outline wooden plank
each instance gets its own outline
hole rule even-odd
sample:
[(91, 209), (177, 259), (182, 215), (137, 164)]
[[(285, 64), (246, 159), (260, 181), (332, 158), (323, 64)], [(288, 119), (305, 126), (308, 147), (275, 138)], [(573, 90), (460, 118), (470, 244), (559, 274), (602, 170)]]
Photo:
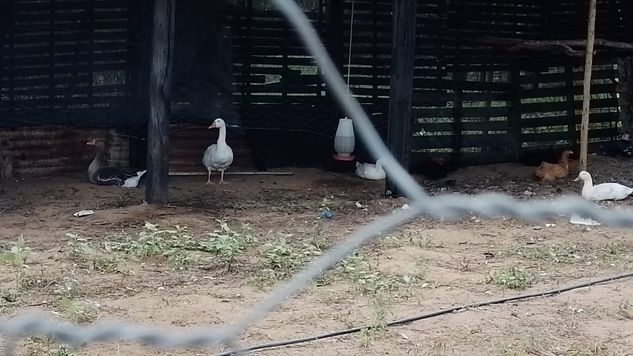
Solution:
[[(560, 101), (556, 102), (527, 103), (520, 104), (521, 112), (524, 114), (543, 112), (564, 111), (569, 110), (570, 103), (564, 101)], [(617, 108), (618, 106), (617, 98), (600, 99), (591, 99), (591, 107), (596, 108)], [(582, 109), (582, 101), (575, 101), (573, 106), (575, 110)]]
[(88, 90), (92, 90), (96, 94), (118, 93), (121, 94), (126, 93), (127, 89), (127, 85), (112, 85), (94, 86), (94, 88), (90, 89), (90, 83), (85, 83), (81, 86), (70, 85), (62, 87), (57, 86), (53, 88), (46, 87), (44, 81), (42, 85), (35, 87), (23, 87), (16, 86), (13, 91), (14, 95), (18, 96), (25, 95), (41, 96), (42, 95), (52, 95), (63, 100), (60, 96), (65, 96), (69, 99), (71, 98), (67, 96), (73, 95), (74, 100), (74, 95), (85, 96), (90, 95)]
[(251, 65), (300, 65), (313, 66), (315, 61), (310, 57), (303, 57), (299, 58), (295, 57), (291, 57), (284, 61), (281, 55), (277, 55), (273, 56), (252, 56), (250, 61)]
[[(479, 152), (462, 152), (462, 156), (460, 164), (461, 166), (480, 164), (491, 164), (510, 161), (513, 157), (511, 152), (503, 150), (494, 150), (483, 154)], [(445, 161), (450, 161), (452, 153), (438, 152), (411, 152), (411, 173), (416, 174), (423, 170), (426, 162), (431, 159), (441, 159)]]
[[(511, 149), (513, 141), (513, 137), (509, 134), (463, 134), (460, 138), (460, 149), (466, 147), (497, 147)], [(419, 148), (433, 149), (440, 148), (452, 148), (454, 151), (454, 143), (455, 141), (453, 135), (439, 135), (435, 136), (413, 136), (412, 140), (414, 147)]]
[(147, 141), (148, 147), (146, 192), (144, 197), (149, 204), (164, 204), (168, 203), (169, 153), (170, 109), (174, 38), (176, 0), (154, 0), (154, 19), (152, 35), (152, 55), (150, 83), (149, 87), (150, 99), (150, 115), (148, 125), (148, 136)]
[[(574, 126), (580, 123), (580, 115), (571, 115), (571, 118), (568, 113), (566, 115), (556, 116), (550, 116), (535, 118), (527, 118), (521, 119), (521, 127), (524, 128), (558, 126)], [(592, 123), (617, 122), (618, 120), (618, 115), (617, 111), (612, 113), (595, 113), (591, 115), (591, 119)], [(574, 136), (576, 134), (574, 128)]]
[[(463, 117), (487, 117), (508, 116), (511, 111), (510, 107), (462, 107), (462, 113)], [(415, 110), (416, 117), (451, 117), (454, 113), (453, 108), (419, 108)]]
[[(533, 98), (558, 96), (581, 95), (583, 91), (582, 87), (578, 86), (569, 86), (565, 86), (548, 88), (526, 89), (522, 89), (522, 98)], [(616, 84), (615, 82), (610, 84), (593, 84), (591, 87), (591, 94), (609, 93), (615, 95)]]
[[(471, 131), (482, 131), (486, 132), (491, 131), (509, 131), (509, 121), (463, 121), (462, 119), (461, 127), (464, 132)], [(419, 123), (413, 123), (413, 130), (418, 131), (423, 130), (428, 133), (441, 132), (453, 132), (454, 128), (454, 124), (451, 122), (427, 122)]]
[[(569, 132), (565, 130), (558, 132), (549, 132), (537, 133), (521, 134), (521, 142), (535, 142), (558, 141), (565, 141), (569, 142)], [(617, 136), (617, 129), (613, 128), (606, 129), (588, 129), (588, 138), (609, 138)], [(580, 136), (578, 132), (577, 138)]]
[(89, 41), (69, 41), (51, 44), (49, 43), (42, 43), (39, 45), (30, 45), (27, 47), (16, 47), (15, 50), (16, 55), (26, 55), (39, 54), (54, 55), (57, 57), (63, 55), (68, 55), (75, 56), (79, 54), (91, 55), (95, 52), (102, 51), (126, 50), (128, 43), (125, 39), (109, 39), (94, 43), (94, 52), (88, 52), (83, 47), (89, 44)]
[(76, 42), (76, 37), (79, 35), (103, 42), (111, 41), (128, 42), (128, 31), (130, 30), (125, 27), (121, 27), (118, 24), (116, 28), (100, 28), (96, 26), (90, 29), (71, 30), (63, 31), (51, 30), (43, 31), (23, 31), (25, 32), (16, 31), (16, 45), (21, 46), (29, 46), (25, 48), (32, 48), (38, 44), (41, 46), (49, 46), (51, 36), (53, 37), (53, 41), (61, 46), (64, 45), (80, 45), (88, 41)]
[[(544, 83), (557, 82), (565, 82), (568, 78), (567, 79), (568, 74), (564, 72), (557, 72), (555, 73), (532, 73), (521, 75), (520, 79), (521, 83), (532, 83), (536, 82), (536, 78), (539, 78), (538, 82)], [(592, 79), (612, 79), (617, 78), (617, 70), (612, 68), (608, 69), (594, 69), (592, 72)], [(574, 81), (582, 81), (583, 77), (583, 72), (573, 71), (573, 75)]]
[[(389, 98), (388, 147), (393, 155), (406, 170), (409, 166), (409, 147), (411, 134), (412, 112), (413, 79), (415, 63), (416, 23), (416, 0), (395, 0), (393, 8), (393, 43), (391, 61), (391, 77)], [(404, 189), (397, 184), (387, 176), (385, 190), (390, 192), (395, 197), (403, 195)]]

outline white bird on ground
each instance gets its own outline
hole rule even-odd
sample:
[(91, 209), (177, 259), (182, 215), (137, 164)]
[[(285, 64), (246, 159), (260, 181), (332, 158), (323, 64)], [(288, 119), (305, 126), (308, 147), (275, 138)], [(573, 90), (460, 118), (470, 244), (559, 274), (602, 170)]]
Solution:
[(594, 186), (591, 175), (586, 171), (581, 171), (578, 176), (574, 181), (583, 181), (583, 185), (581, 194), (584, 199), (595, 201), (610, 200), (621, 200), (627, 198), (633, 191), (633, 189), (618, 183), (602, 183)]
[(385, 179), (386, 173), (382, 166), (383, 159), (378, 159), (375, 164), (364, 163), (356, 162), (356, 175), (362, 178), (372, 180), (380, 180)]
[(217, 143), (209, 146), (205, 151), (203, 157), (202, 162), (208, 171), (208, 179), (206, 184), (211, 184), (210, 177), (212, 171), (219, 171), (221, 174), (219, 184), (225, 183), (223, 180), (224, 171), (233, 163), (233, 152), (230, 146), (226, 142), (226, 123), (220, 118), (216, 118), (209, 127), (209, 129), (218, 128), (219, 132)]

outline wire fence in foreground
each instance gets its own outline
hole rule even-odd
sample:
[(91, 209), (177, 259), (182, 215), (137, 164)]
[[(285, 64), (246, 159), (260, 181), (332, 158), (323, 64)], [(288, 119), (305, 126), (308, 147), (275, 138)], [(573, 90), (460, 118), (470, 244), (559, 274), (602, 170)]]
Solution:
[(329, 88), (335, 95), (348, 117), (353, 119), (356, 131), (366, 143), (373, 156), (383, 158), (385, 168), (390, 179), (408, 196), (410, 208), (382, 217), (359, 229), (347, 239), (325, 253), (278, 287), (258, 304), (246, 311), (241, 318), (216, 328), (152, 328), (125, 321), (81, 326), (56, 320), (46, 313), (28, 313), (3, 320), (0, 324), (0, 334), (5, 336), (4, 355), (13, 355), (16, 341), (24, 337), (33, 335), (46, 336), (66, 344), (79, 345), (97, 342), (134, 342), (164, 348), (223, 346), (240, 350), (237, 344), (238, 336), (254, 323), (262, 319), (304, 288), (316, 278), (363, 244), (422, 214), (445, 220), (455, 219), (470, 214), (486, 217), (513, 217), (533, 221), (562, 216), (578, 215), (594, 219), (608, 226), (621, 227), (633, 225), (633, 212), (629, 210), (606, 210), (578, 197), (566, 196), (553, 201), (535, 201), (521, 202), (503, 194), (484, 194), (473, 196), (447, 194), (431, 197), (393, 157), (357, 101), (346, 92), (345, 82), (327, 53), (315, 30), (297, 4), (291, 0), (274, 0), (275, 4), (296, 29), (317, 63)]

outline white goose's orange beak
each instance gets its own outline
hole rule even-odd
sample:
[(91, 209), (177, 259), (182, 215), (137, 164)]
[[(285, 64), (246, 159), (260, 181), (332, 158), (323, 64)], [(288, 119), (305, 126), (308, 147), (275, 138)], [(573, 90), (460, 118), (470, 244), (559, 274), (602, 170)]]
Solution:
[(216, 128), (215, 124), (211, 124), (208, 128), (209, 129), (211, 129)]

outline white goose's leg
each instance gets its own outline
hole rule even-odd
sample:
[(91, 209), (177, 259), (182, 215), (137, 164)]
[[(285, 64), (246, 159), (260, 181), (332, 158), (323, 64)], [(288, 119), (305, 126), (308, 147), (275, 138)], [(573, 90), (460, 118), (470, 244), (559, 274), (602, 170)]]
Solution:
[(224, 170), (221, 170), (221, 176), (219, 184), (226, 184), (228, 183), (224, 182), (223, 178), (224, 172)]
[(207, 184), (213, 184), (210, 180), (211, 171), (212, 170), (208, 169), (208, 179), (206, 183)]

